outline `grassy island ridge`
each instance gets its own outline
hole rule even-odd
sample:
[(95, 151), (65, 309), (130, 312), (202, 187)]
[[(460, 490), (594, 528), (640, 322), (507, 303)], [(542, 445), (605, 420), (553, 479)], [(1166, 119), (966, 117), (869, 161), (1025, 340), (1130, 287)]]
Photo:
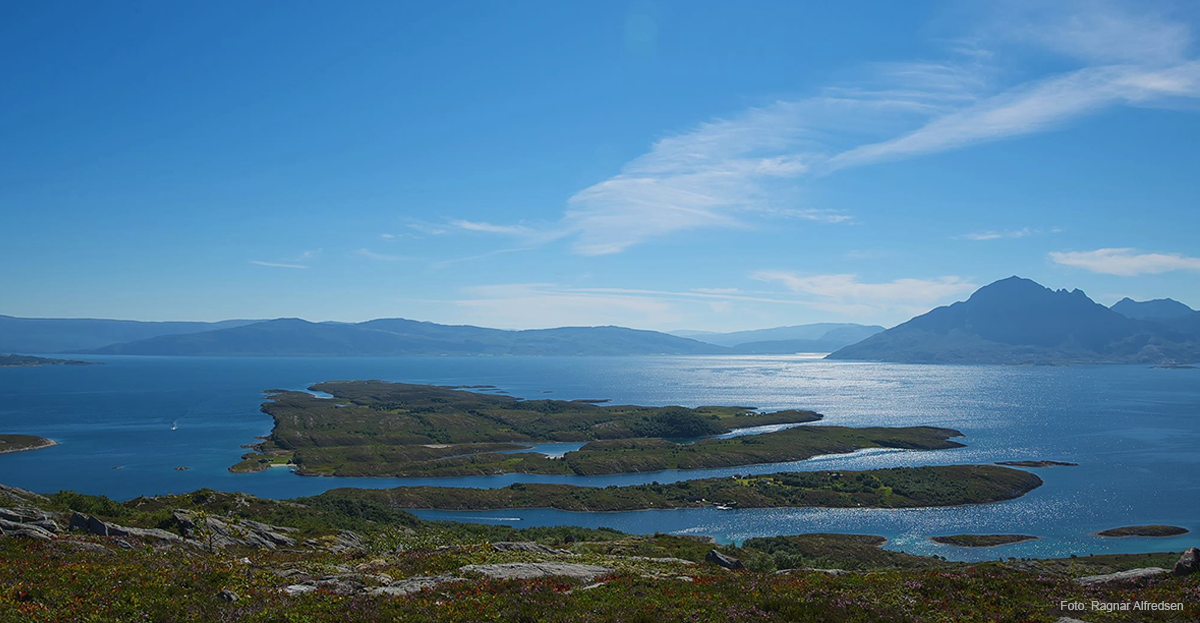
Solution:
[(26, 355), (8, 354), (0, 354), (0, 367), (34, 367), (50, 365), (68, 365), (72, 366), (95, 365), (97, 362), (39, 357)]
[(1181, 535), (1190, 532), (1185, 528), (1176, 526), (1164, 525), (1142, 525), (1140, 526), (1128, 526), (1104, 530), (1097, 533), (1098, 536), (1119, 538), (1124, 537), (1168, 537)]
[(991, 547), (1022, 542), (1039, 538), (1027, 535), (1014, 535), (1010, 534), (992, 535), (961, 534), (959, 535), (935, 536), (929, 540), (939, 543), (962, 547)]
[(785, 507), (867, 507), (890, 508), (944, 506), (996, 502), (1016, 498), (1043, 484), (1040, 478), (1030, 472), (988, 465), (955, 465), (951, 466), (882, 469), (865, 471), (829, 471), (784, 473), (728, 478), (711, 478), (664, 484), (653, 484), (599, 488), (557, 484), (515, 484), (505, 488), (489, 489), (430, 487), (402, 487), (386, 490), (336, 489), (317, 497), (375, 501), (397, 509), (488, 510), (523, 508), (551, 508), (570, 511), (616, 511), (706, 507), (718, 504), (740, 508)]
[(32, 435), (10, 434), (0, 434), (0, 454), (40, 449), (56, 445), (56, 441), (37, 436)]
[[(458, 476), (514, 473), (587, 475), (721, 467), (801, 460), (822, 454), (845, 453), (864, 448), (944, 449), (963, 446), (949, 439), (962, 435), (955, 430), (931, 427), (884, 428), (872, 427), (799, 426), (775, 432), (724, 439), (708, 438), (686, 444), (672, 440), (709, 437), (740, 428), (814, 422), (822, 416), (802, 409), (759, 414), (744, 407), (658, 407), (600, 405), (582, 401), (528, 400), (441, 387), (374, 381), (317, 383), (311, 389), (332, 394), (331, 400), (303, 392), (273, 391), (262, 409), (276, 421), (271, 435), (231, 470), (252, 471), (278, 464), (293, 464), (301, 475), (350, 476)], [(534, 453), (511, 452), (535, 442), (588, 442), (579, 450), (557, 459)]]

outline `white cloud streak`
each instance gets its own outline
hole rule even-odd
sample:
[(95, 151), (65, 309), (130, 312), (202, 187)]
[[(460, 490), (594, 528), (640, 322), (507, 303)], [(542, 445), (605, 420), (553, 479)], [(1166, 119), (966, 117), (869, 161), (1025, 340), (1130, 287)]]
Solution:
[(308, 269), (310, 266), (305, 265), (290, 263), (271, 262), (255, 260), (249, 260), (249, 263), (260, 266), (269, 267), (291, 269)]
[[(1200, 94), (1200, 63), (1186, 56), (1192, 40), (1189, 26), (1133, 6), (1139, 13), (1114, 4), (997, 4), (983, 22), (994, 24), (976, 36), (951, 42), (954, 55), (944, 61), (873, 64), (866, 79), (822, 89), (815, 97), (775, 102), (711, 121), (655, 142), (649, 151), (624, 165), (617, 174), (570, 196), (562, 221), (550, 227), (554, 238), (570, 234), (574, 252), (590, 256), (617, 253), (651, 239), (696, 229), (752, 229), (760, 220), (788, 216), (829, 223), (850, 222), (850, 214), (798, 205), (797, 190), (801, 184), (843, 169), (958, 149), (971, 145), (1052, 130), (1082, 116), (1110, 107), (1194, 105)], [(1031, 50), (1065, 56), (1074, 66), (1061, 72), (1020, 83), (1001, 84), (993, 65), (1009, 68), (997, 59), (1014, 50), (1023, 54)], [(499, 234), (528, 236), (527, 226), (461, 222), (460, 226)]]
[(412, 257), (399, 255), (374, 252), (365, 248), (360, 248), (355, 251), (355, 254), (367, 258), (380, 261), (408, 261), (416, 259)]
[(1099, 273), (1123, 276), (1135, 276), (1145, 274), (1157, 274), (1180, 270), (1195, 271), (1200, 272), (1200, 258), (1171, 253), (1144, 253), (1132, 248), (1102, 248), (1091, 251), (1075, 252), (1053, 252), (1049, 254), (1051, 259), (1058, 264), (1080, 268)]
[(992, 230), (970, 233), (957, 236), (954, 238), (975, 241), (986, 241), (1002, 239), (1013, 239), (1039, 235), (1060, 233), (1061, 229), (1056, 228), (1048, 230), (1026, 227), (1021, 229), (1001, 231), (1002, 230)]
[(903, 278), (887, 282), (872, 283), (860, 281), (856, 274), (838, 274), (803, 276), (792, 272), (764, 270), (753, 273), (751, 277), (762, 281), (778, 283), (795, 292), (831, 299), (849, 300), (862, 303), (902, 301), (932, 303), (975, 290), (979, 286), (958, 276), (946, 276), (930, 279)]

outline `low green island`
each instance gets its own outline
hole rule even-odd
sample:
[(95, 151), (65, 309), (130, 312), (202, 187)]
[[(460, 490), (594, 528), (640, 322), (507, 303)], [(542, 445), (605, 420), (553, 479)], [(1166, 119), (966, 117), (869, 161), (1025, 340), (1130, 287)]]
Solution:
[(1038, 539), (1036, 536), (1009, 534), (979, 535), (981, 534), (961, 534), (959, 535), (951, 535), (930, 537), (931, 541), (939, 543), (961, 547), (993, 547)]
[[(300, 475), (418, 477), (514, 474), (594, 475), (724, 467), (805, 460), (817, 455), (847, 453), (866, 448), (889, 448), (929, 450), (963, 447), (952, 439), (963, 435), (952, 429), (923, 426), (894, 428), (880, 427), (801, 426), (823, 418), (815, 412), (795, 409), (762, 414), (746, 407), (703, 407), (604, 405), (591, 401), (531, 400), (444, 387), (375, 381), (340, 381), (315, 384), (309, 389), (333, 396), (325, 399), (306, 392), (273, 390), (262, 409), (274, 419), (273, 432), (230, 469), (235, 472), (257, 471), (279, 465), (292, 466)], [(547, 442), (584, 442), (581, 448), (558, 458), (521, 450)], [(771, 425), (791, 425), (783, 430), (726, 438), (714, 437), (739, 429)]]
[(50, 447), (56, 445), (55, 441), (38, 436), (18, 434), (0, 434), (0, 454), (19, 452), (40, 449)]
[(1181, 535), (1190, 532), (1185, 528), (1176, 526), (1164, 525), (1142, 525), (1140, 526), (1128, 526), (1109, 529), (1098, 532), (1097, 535), (1103, 537), (1113, 537), (1117, 538), (1126, 537), (1168, 537)]
[(864, 471), (817, 471), (702, 479), (664, 484), (649, 484), (600, 488), (560, 484), (516, 484), (503, 488), (402, 487), (385, 490), (346, 488), (333, 490), (322, 495), (329, 498), (374, 501), (396, 509), (494, 510), (522, 508), (546, 508), (583, 512), (716, 507), (724, 509), (779, 507), (854, 507), (895, 508), (945, 506), (999, 502), (1021, 496), (1042, 484), (1041, 478), (1029, 472), (990, 465), (953, 465), (943, 466), (890, 468)]
[(72, 366), (93, 365), (99, 362), (39, 357), (26, 355), (8, 354), (0, 354), (0, 367), (33, 367), (53, 365), (65, 365)]
[(1041, 468), (1067, 466), (1077, 466), (1077, 463), (1049, 460), (1015, 460), (1013, 461), (1006, 461), (996, 462), (997, 465), (1017, 467), (1034, 468)]

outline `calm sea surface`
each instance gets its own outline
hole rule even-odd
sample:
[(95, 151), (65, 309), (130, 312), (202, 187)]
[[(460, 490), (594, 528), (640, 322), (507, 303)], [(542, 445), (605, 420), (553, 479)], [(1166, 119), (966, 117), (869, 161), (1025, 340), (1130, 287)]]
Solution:
[[(58, 441), (58, 447), (0, 456), (0, 483), (46, 492), (67, 488), (121, 499), (209, 487), (277, 498), (315, 494), (335, 486), (384, 487), (420, 484), (495, 488), (517, 482), (562, 482), (590, 486), (660, 482), (741, 473), (1046, 459), (1076, 462), (1081, 466), (1035, 470), (1047, 484), (1022, 498), (1000, 504), (936, 509), (746, 509), (730, 511), (711, 509), (599, 513), (528, 510), (489, 512), (418, 512), (419, 516), (522, 526), (565, 524), (612, 527), (626, 531), (707, 534), (726, 542), (767, 535), (825, 531), (876, 534), (890, 538), (889, 548), (959, 559), (1179, 550), (1200, 540), (1200, 370), (1118, 366), (1037, 367), (904, 365), (821, 361), (802, 357), (534, 358), (195, 358), (102, 357), (100, 366), (0, 369), (0, 432), (38, 434)], [(589, 477), (510, 476), (422, 479), (303, 478), (279, 468), (251, 475), (226, 472), (245, 450), (240, 447), (271, 431), (271, 419), (259, 411), (266, 388), (302, 389), (315, 382), (337, 379), (370, 379), (441, 384), (489, 384), (524, 398), (605, 399), (628, 404), (747, 405), (763, 409), (810, 408), (825, 414), (825, 425), (946, 426), (966, 433), (966, 448), (931, 452), (871, 451), (799, 462), (724, 469)], [(927, 536), (957, 533), (1020, 533), (1040, 536), (1040, 540), (996, 548), (971, 550), (930, 543)], [(1169, 539), (1103, 539), (1090, 534), (1109, 527), (1155, 523), (1185, 526), (1193, 533)]]

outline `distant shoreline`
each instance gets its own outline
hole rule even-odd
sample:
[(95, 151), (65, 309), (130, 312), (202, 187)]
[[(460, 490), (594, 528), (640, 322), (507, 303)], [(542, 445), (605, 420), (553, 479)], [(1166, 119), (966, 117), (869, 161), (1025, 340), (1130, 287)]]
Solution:
[(27, 445), (20, 447), (14, 447), (10, 448), (4, 446), (10, 443), (9, 438), (14, 437), (33, 437), (35, 436), (13, 435), (0, 435), (0, 454), (7, 454), (42, 449), (58, 445), (58, 442), (47, 438), (35, 437), (38, 441), (31, 442), (32, 445)]

